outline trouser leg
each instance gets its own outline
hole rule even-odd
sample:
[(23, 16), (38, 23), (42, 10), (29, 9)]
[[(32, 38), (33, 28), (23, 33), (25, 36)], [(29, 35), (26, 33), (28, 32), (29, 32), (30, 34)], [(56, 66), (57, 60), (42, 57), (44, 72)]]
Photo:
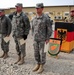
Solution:
[(16, 49), (17, 55), (20, 55), (21, 53), (19, 46), (19, 43), (17, 38), (14, 38), (16, 46)]
[(26, 48), (26, 43), (22, 44), (24, 45), (20, 45), (21, 57), (25, 57), (26, 55), (26, 50), (25, 46)]
[(1, 47), (3, 51), (3, 55), (1, 57), (5, 59), (8, 57), (9, 47), (9, 42), (5, 42), (4, 39), (5, 36), (6, 38), (6, 35), (2, 35), (1, 38)]
[(36, 60), (38, 64), (45, 64), (46, 60), (46, 53), (44, 51), (44, 43), (46, 42), (42, 41), (40, 42), (34, 41), (34, 50), (35, 60)]
[(40, 41), (42, 42), (39, 42), (39, 46), (40, 58), (40, 64), (45, 64), (46, 62), (46, 53), (44, 51), (44, 46), (45, 42), (44, 41)]
[(20, 41), (21, 38), (15, 38), (16, 48), (16, 49), (18, 56), (18, 60), (14, 63), (18, 63), (20, 65), (24, 63), (24, 57), (26, 56), (25, 49), (25, 44), (22, 44), (21, 46)]
[(34, 41), (34, 55), (35, 59), (37, 62), (37, 64), (40, 64), (40, 56), (39, 49), (39, 45), (37, 41)]
[(1, 43), (1, 47), (3, 51), (4, 52), (8, 52), (9, 50), (9, 42), (6, 43), (2, 37)]

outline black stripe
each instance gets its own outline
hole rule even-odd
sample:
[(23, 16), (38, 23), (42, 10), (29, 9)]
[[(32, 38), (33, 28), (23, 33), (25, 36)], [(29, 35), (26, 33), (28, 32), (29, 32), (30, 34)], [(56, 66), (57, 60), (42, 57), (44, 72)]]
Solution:
[(57, 30), (59, 28), (63, 29), (67, 29), (68, 32), (70, 32), (74, 31), (74, 24), (72, 23), (59, 22), (55, 22), (55, 30)]

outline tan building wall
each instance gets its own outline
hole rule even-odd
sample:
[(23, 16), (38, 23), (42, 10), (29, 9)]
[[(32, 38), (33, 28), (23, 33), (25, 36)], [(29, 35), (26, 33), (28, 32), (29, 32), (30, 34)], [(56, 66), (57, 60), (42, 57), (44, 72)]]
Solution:
[[(72, 10), (74, 10), (74, 6), (47, 6), (45, 7), (43, 12), (47, 14), (55, 21), (58, 21), (54, 19), (56, 18), (54, 17), (60, 16), (62, 18), (58, 20), (60, 20), (63, 21), (64, 17), (67, 17), (69, 20), (70, 16), (70, 15), (65, 16), (66, 11), (67, 13), (71, 11)], [(31, 20), (35, 15), (36, 11), (35, 7), (24, 7), (23, 10), (24, 12), (28, 13), (28, 16)], [(6, 14), (8, 14), (16, 10), (14, 9), (16, 8), (9, 8), (11, 9), (7, 9), (5, 10)], [(35, 14), (32, 13), (33, 11), (34, 13)]]

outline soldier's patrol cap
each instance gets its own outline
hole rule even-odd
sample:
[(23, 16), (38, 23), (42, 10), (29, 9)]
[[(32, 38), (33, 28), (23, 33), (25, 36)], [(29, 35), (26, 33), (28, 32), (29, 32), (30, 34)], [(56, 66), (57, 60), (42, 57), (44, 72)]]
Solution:
[(17, 7), (23, 7), (22, 3), (18, 3), (14, 6)]
[(4, 12), (4, 9), (0, 9), (0, 12)]
[(36, 6), (36, 8), (44, 8), (44, 7), (43, 3), (37, 3)]

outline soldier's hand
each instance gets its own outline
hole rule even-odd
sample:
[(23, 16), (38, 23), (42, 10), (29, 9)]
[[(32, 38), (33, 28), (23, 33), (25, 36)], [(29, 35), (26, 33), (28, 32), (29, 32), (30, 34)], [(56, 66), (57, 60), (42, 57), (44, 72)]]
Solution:
[(46, 40), (46, 45), (49, 41), (50, 40)]
[(9, 35), (6, 36), (9, 37)]
[(28, 39), (27, 38), (27, 35), (23, 35), (24, 40)]

